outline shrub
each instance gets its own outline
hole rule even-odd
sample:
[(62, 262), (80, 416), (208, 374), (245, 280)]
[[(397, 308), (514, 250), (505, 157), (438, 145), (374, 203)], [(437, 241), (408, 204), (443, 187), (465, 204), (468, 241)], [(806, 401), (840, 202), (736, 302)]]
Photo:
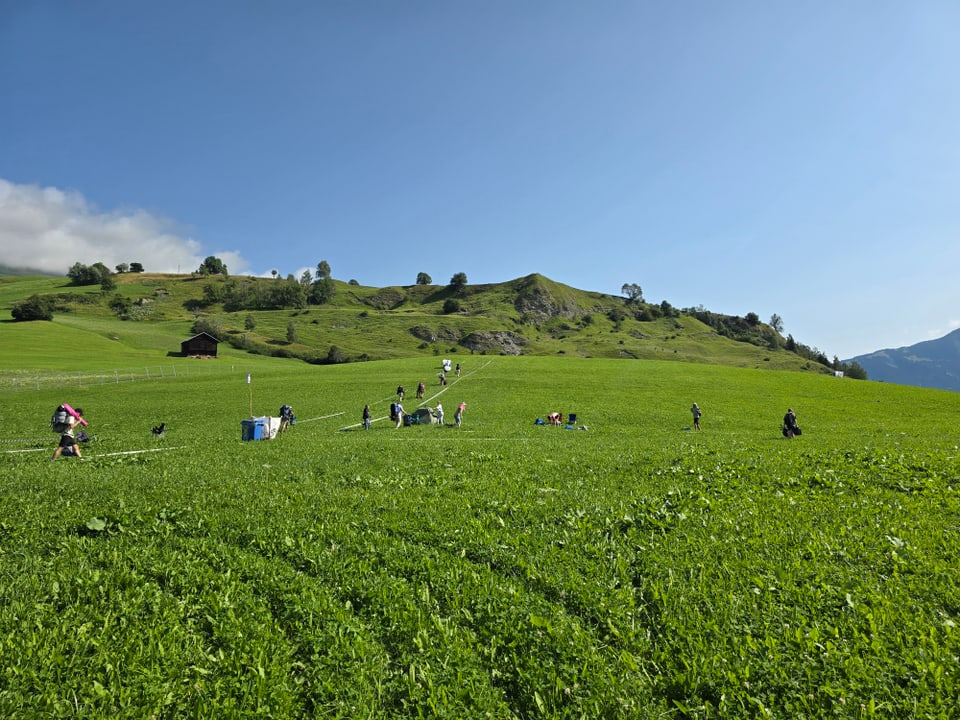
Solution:
[(207, 317), (199, 317), (193, 324), (191, 330), (194, 334), (206, 333), (218, 339), (224, 337), (224, 327), (221, 321), (215, 318)]
[(53, 317), (49, 301), (45, 298), (34, 295), (29, 298), (13, 306), (11, 311), (14, 321), (25, 321), (42, 320), (51, 321)]
[(444, 314), (451, 314), (459, 312), (461, 308), (460, 304), (458, 300), (454, 298), (449, 298), (444, 302), (443, 309)]

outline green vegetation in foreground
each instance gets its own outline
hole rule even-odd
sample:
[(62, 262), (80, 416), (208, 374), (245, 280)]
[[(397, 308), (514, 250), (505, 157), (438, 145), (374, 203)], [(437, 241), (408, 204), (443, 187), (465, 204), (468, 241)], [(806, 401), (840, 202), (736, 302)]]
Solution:
[[(449, 420), (457, 402), (468, 402), (463, 427), (392, 427), (383, 418), (396, 385), (428, 381), (428, 398), (439, 390), (431, 358), (319, 368), (300, 364), (255, 368), (250, 387), (244, 373), (91, 387), (65, 396), (60, 392), (0, 394), (2, 439), (45, 436), (41, 452), (5, 453), (0, 488), (0, 717), (176, 717), (956, 718), (960, 646), (960, 501), (957, 496), (960, 408), (955, 394), (816, 376), (664, 362), (468, 357), (463, 377), (441, 395)], [(84, 407), (97, 441), (84, 448), (87, 458), (46, 462), (56, 442), (45, 423), (61, 401)], [(282, 402), (293, 403), (300, 422), (275, 441), (240, 443), (240, 421), (250, 414), (273, 414)], [(587, 432), (533, 425), (551, 411), (577, 412)], [(788, 404), (796, 409), (805, 435), (791, 442), (779, 437), (778, 424)], [(350, 428), (368, 401), (378, 419), (370, 432)], [(704, 409), (702, 433), (687, 430), (693, 400)], [(156, 442), (148, 428), (165, 420), (167, 437)], [(29, 451), (33, 443), (3, 445)]]

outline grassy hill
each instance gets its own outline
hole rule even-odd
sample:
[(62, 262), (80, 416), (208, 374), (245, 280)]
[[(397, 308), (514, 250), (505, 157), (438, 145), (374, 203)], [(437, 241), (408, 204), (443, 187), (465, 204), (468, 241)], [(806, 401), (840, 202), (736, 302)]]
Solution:
[[(249, 304), (267, 304), (271, 292), (286, 280), (126, 273), (115, 275), (116, 289), (103, 293), (98, 286), (74, 287), (63, 277), (0, 277), (0, 309), (8, 310), (34, 294), (52, 302), (53, 322), (6, 323), (25, 351), (38, 352), (66, 337), (83, 357), (74, 357), (85, 364), (98, 362), (97, 346), (105, 340), (123, 347), (131, 362), (154, 360), (179, 351), (179, 342), (190, 335), (198, 319), (229, 347), (268, 356), (289, 357), (316, 363), (429, 356), (492, 355), (509, 354), (638, 359), (663, 359), (734, 366), (829, 373), (821, 355), (800, 344), (795, 352), (784, 349), (787, 341), (766, 324), (705, 312), (681, 312), (667, 305), (629, 304), (625, 298), (575, 289), (536, 274), (503, 283), (467, 286), (458, 292), (446, 286), (420, 285), (376, 288), (333, 281), (335, 291), (331, 302), (299, 308), (229, 310), (230, 302), (210, 300), (229, 291), (241, 294)], [(35, 361), (50, 366), (76, 368), (66, 353)], [(5, 343), (0, 350), (0, 365), (13, 365), (20, 351)], [(86, 334), (92, 343), (78, 342)]]

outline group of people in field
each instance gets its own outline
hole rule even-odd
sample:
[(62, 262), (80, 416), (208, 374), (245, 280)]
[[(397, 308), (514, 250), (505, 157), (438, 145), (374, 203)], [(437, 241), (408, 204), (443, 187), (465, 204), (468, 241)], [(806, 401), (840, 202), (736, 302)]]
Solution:
[[(783, 436), (790, 439), (803, 433), (797, 422), (796, 414), (792, 408), (789, 408), (784, 416), (781, 431)], [(695, 401), (691, 408), (693, 420), (693, 429), (697, 431), (701, 430), (701, 425), (700, 421), (703, 413)]]
[[(406, 413), (403, 404), (406, 393), (405, 386), (401, 384), (396, 387), (397, 401), (390, 404), (390, 420), (395, 423), (395, 428), (398, 429), (403, 426)], [(369, 430), (372, 425), (372, 414), (369, 404), (365, 404), (362, 411), (362, 425), (365, 430)], [(439, 425), (444, 425), (444, 409), (442, 403), (438, 401), (436, 407), (429, 411)], [(461, 402), (457, 407), (454, 414), (454, 427), (461, 427), (464, 413), (466, 409), (466, 402)], [(440, 386), (447, 386), (446, 372), (450, 370), (450, 362), (445, 360), (441, 371), (438, 376)], [(426, 386), (423, 381), (419, 381), (416, 390), (416, 400), (423, 400), (426, 392)], [(457, 363), (454, 372), (458, 378), (461, 374), (462, 368), (461, 364)]]
[[(78, 434), (77, 427), (82, 424), (86, 426), (82, 409), (76, 408), (76, 416), (69, 416), (67, 421), (59, 430), (59, 440), (51, 461), (58, 459), (60, 455), (82, 457), (79, 442), (86, 439), (81, 429)], [(781, 431), (784, 437), (791, 439), (802, 434), (795, 412), (789, 407), (783, 419)], [(390, 418), (398, 429), (403, 425), (405, 412), (402, 404), (405, 394), (404, 385), (399, 385), (396, 390), (397, 402), (391, 404)], [(280, 413), (280, 432), (284, 431), (296, 421), (291, 405), (283, 404)], [(703, 412), (695, 401), (691, 408), (694, 430), (701, 431), (701, 419)], [(370, 430), (372, 423), (372, 414), (369, 404), (365, 404), (362, 411), (362, 425), (365, 430)], [(466, 402), (460, 402), (454, 414), (454, 427), (461, 428)], [(440, 425), (444, 425), (444, 408), (439, 400), (431, 413)], [(563, 425), (563, 413), (553, 412), (546, 417), (551, 425)], [(417, 386), (417, 399), (422, 400), (427, 389), (422, 381)], [(459, 378), (461, 369), (459, 362), (456, 366), (456, 373)], [(441, 372), (441, 385), (445, 385), (446, 381)]]

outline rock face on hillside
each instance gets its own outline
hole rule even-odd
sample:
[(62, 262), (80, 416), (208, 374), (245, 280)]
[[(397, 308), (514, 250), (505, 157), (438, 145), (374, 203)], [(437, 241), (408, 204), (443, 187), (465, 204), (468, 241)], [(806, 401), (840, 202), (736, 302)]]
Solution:
[(574, 319), (580, 315), (581, 310), (573, 301), (555, 298), (547, 288), (538, 284), (534, 284), (527, 289), (523, 290), (514, 303), (516, 310), (527, 318), (536, 322), (543, 321), (558, 317)]
[(394, 288), (382, 288), (377, 294), (362, 300), (363, 303), (380, 310), (390, 310), (395, 309), (403, 304), (406, 299), (405, 294)]
[(410, 328), (410, 333), (415, 337), (425, 342), (431, 343), (441, 341), (455, 343), (459, 341), (461, 335), (456, 330), (448, 327), (441, 326), (435, 329), (424, 325), (420, 325)]
[(474, 352), (488, 353), (493, 352), (508, 355), (522, 355), (522, 346), (526, 345), (526, 339), (513, 333), (505, 331), (494, 331), (490, 332), (473, 332), (461, 340), (460, 344)]

